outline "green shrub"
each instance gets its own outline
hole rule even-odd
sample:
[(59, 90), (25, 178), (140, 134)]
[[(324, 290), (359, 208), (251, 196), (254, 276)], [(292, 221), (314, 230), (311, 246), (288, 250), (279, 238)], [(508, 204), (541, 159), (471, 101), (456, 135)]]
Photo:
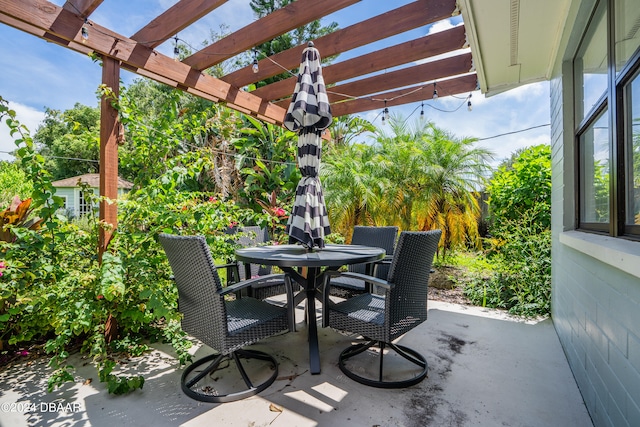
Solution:
[(493, 270), (480, 276), (475, 277), (466, 284), (465, 293), (473, 303), (484, 306), (507, 309), (513, 314), (528, 316), (546, 315), (550, 312), (551, 282), (551, 233), (549, 229), (540, 230), (537, 222), (538, 212), (526, 211), (518, 220), (504, 220), (500, 233), (500, 238), (495, 237), (488, 239), (490, 248), (486, 258), (493, 264)]
[(480, 280), (476, 277), (467, 284), (464, 292), (474, 303), (486, 306), (508, 309), (511, 313), (525, 316), (548, 315), (550, 310), (551, 284), (551, 234), (550, 230), (551, 216), (550, 210), (551, 188), (551, 148), (545, 144), (524, 149), (515, 159), (511, 166), (503, 165), (495, 174), (488, 187), (491, 216), (490, 237), (485, 240), (485, 245), (488, 249), (486, 257), (493, 265), (494, 271), (487, 275), (486, 280)]
[(18, 195), (22, 199), (27, 199), (33, 190), (32, 184), (28, 181), (24, 172), (20, 167), (18, 163), (12, 163), (5, 161), (0, 161), (0, 208), (4, 208), (10, 204), (15, 196)]
[(110, 392), (120, 394), (144, 386), (144, 378), (118, 376), (113, 373), (118, 354), (140, 355), (148, 348), (147, 343), (161, 340), (172, 343), (181, 363), (187, 362), (189, 343), (180, 327), (180, 315), (177, 309), (177, 292), (166, 257), (157, 241), (159, 232), (205, 235), (215, 257), (223, 260), (233, 254), (234, 246), (227, 233), (228, 228), (236, 224), (265, 224), (268, 218), (211, 194), (188, 191), (190, 180), (195, 180), (202, 169), (200, 159), (192, 152), (167, 161), (167, 172), (156, 179), (150, 179), (143, 189), (130, 193), (126, 199), (118, 200), (118, 225), (106, 253), (98, 260), (98, 235), (101, 227), (109, 227), (90, 215), (81, 222), (71, 222), (63, 215), (55, 215), (61, 205), (43, 165), (44, 159), (34, 153), (33, 143), (26, 129), (15, 120), (15, 116), (0, 98), (0, 118), (6, 115), (12, 135), (16, 135), (17, 156), (33, 184), (33, 214), (43, 219), (39, 230), (22, 227), (11, 227), (12, 241), (0, 241), (0, 342), (13, 348), (40, 343), (51, 357), (50, 364), (56, 369), (49, 379), (49, 390), (73, 378), (67, 360), (70, 350), (78, 348), (93, 359), (98, 369), (100, 380), (106, 382)]

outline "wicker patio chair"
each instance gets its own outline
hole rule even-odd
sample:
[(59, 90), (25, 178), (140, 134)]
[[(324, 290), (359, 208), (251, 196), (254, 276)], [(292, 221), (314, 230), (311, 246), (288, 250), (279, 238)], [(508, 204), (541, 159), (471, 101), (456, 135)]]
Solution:
[[(418, 383), (426, 377), (428, 367), (425, 358), (417, 352), (407, 347), (392, 342), (425, 321), (427, 317), (427, 290), (431, 266), (441, 235), (440, 229), (426, 232), (401, 232), (387, 280), (346, 272), (328, 272), (325, 277), (325, 287), (323, 295), (323, 326), (329, 326), (337, 330), (359, 334), (364, 338), (365, 342), (350, 346), (341, 353), (339, 359), (339, 367), (349, 378), (366, 385), (384, 388), (396, 388), (407, 387)], [(369, 281), (385, 291), (384, 295), (365, 293), (338, 303), (332, 302), (329, 297), (333, 280), (331, 276), (347, 276)], [(384, 356), (387, 349), (393, 350), (409, 362), (412, 367), (410, 373), (417, 371), (414, 375), (406, 375), (399, 379), (384, 374)], [(371, 352), (355, 357), (375, 346), (379, 358), (376, 379), (374, 374), (366, 376), (363, 361)]]
[[(384, 226), (380, 227), (370, 226), (355, 226), (352, 236), (351, 244), (380, 247), (386, 250), (386, 259), (372, 266), (367, 266), (367, 264), (355, 264), (348, 267), (348, 272), (366, 274), (367, 268), (374, 269), (369, 273), (378, 278), (386, 279), (389, 269), (390, 261), (393, 255), (399, 228), (395, 226)], [(343, 298), (350, 298), (370, 291), (370, 287), (362, 279), (344, 276), (332, 279), (331, 295)]]
[[(159, 240), (168, 258), (178, 289), (180, 311), (183, 315), (182, 328), (185, 332), (213, 349), (216, 353), (199, 359), (186, 368), (181, 379), (182, 391), (193, 399), (209, 402), (227, 402), (242, 399), (261, 392), (274, 382), (278, 373), (278, 364), (272, 356), (260, 351), (243, 348), (265, 338), (292, 330), (292, 292), (288, 292), (288, 307), (279, 307), (253, 298), (231, 299), (226, 297), (262, 278), (244, 281), (223, 288), (204, 236), (180, 236), (160, 234)], [(235, 363), (244, 383), (240, 387), (236, 386), (229, 392), (220, 390), (220, 383), (211, 380), (213, 374), (226, 365), (225, 360)], [(241, 358), (263, 361), (251, 362), (249, 375), (241, 362)], [(211, 361), (210, 365), (203, 369), (202, 365)], [(258, 378), (260, 383), (253, 383)]]
[[(284, 274), (272, 274), (272, 266), (252, 264), (249, 266), (250, 276), (247, 278), (247, 270), (245, 265), (241, 262), (237, 262), (237, 276), (236, 281), (241, 281), (249, 278), (264, 277), (263, 280), (255, 283), (246, 289), (246, 294), (251, 297), (261, 300), (286, 293), (285, 277)], [(246, 247), (254, 246), (266, 243), (270, 241), (270, 237), (267, 229), (256, 226), (244, 226), (240, 230), (244, 235), (239, 237), (237, 241), (241, 246)], [(300, 287), (293, 281), (292, 284), (296, 290)]]

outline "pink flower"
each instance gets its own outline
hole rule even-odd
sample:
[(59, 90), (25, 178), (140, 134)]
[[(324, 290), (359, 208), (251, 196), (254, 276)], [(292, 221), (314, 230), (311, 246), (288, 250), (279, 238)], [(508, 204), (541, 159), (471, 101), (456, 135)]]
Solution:
[(97, 298), (99, 300), (105, 299), (104, 298), (104, 296), (102, 295), (97, 295), (96, 299)]
[(279, 217), (286, 215), (286, 211), (282, 208), (277, 208), (274, 210), (274, 214)]
[(210, 196), (209, 201), (210, 202), (217, 202), (217, 200), (214, 196)]

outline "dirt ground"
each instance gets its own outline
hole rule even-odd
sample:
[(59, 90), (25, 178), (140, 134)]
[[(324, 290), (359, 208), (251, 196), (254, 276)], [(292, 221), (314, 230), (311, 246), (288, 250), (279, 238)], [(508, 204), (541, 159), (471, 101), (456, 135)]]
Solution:
[(429, 300), (434, 300), (466, 305), (472, 305), (468, 298), (464, 296), (462, 287), (457, 285), (457, 279), (465, 274), (464, 270), (454, 267), (443, 266), (441, 267), (434, 267), (435, 272), (430, 275), (428, 294)]

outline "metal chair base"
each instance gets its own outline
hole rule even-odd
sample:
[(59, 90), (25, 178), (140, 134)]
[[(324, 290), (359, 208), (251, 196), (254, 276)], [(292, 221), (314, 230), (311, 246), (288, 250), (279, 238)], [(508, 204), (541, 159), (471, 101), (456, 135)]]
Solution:
[[(225, 403), (243, 399), (257, 394), (269, 387), (274, 382), (278, 375), (278, 364), (274, 357), (264, 352), (253, 350), (239, 349), (228, 355), (214, 354), (204, 357), (196, 361), (186, 368), (182, 375), (181, 386), (184, 393), (195, 400), (216, 403)], [(207, 376), (214, 373), (226, 359), (230, 362), (234, 362), (246, 385), (247, 389), (227, 394), (212, 393), (202, 389), (197, 383)], [(241, 358), (248, 359), (257, 359), (270, 362), (273, 368), (273, 372), (269, 378), (257, 385), (253, 384), (247, 374), (240, 360)], [(209, 366), (192, 378), (187, 380), (188, 375), (197, 368), (213, 359)]]
[[(417, 352), (407, 347), (395, 344), (378, 341), (370, 341), (353, 345), (341, 352), (339, 359), (339, 366), (342, 372), (350, 378), (355, 381), (365, 385), (380, 388), (403, 388), (412, 386), (422, 381), (427, 375), (428, 365), (424, 357)], [(384, 353), (385, 347), (392, 349), (399, 355), (420, 368), (422, 369), (417, 375), (408, 379), (391, 381), (383, 379), (384, 357)], [(353, 371), (348, 369), (345, 363), (348, 359), (361, 353), (375, 346), (379, 347), (379, 371), (378, 380), (371, 379), (357, 374)]]

